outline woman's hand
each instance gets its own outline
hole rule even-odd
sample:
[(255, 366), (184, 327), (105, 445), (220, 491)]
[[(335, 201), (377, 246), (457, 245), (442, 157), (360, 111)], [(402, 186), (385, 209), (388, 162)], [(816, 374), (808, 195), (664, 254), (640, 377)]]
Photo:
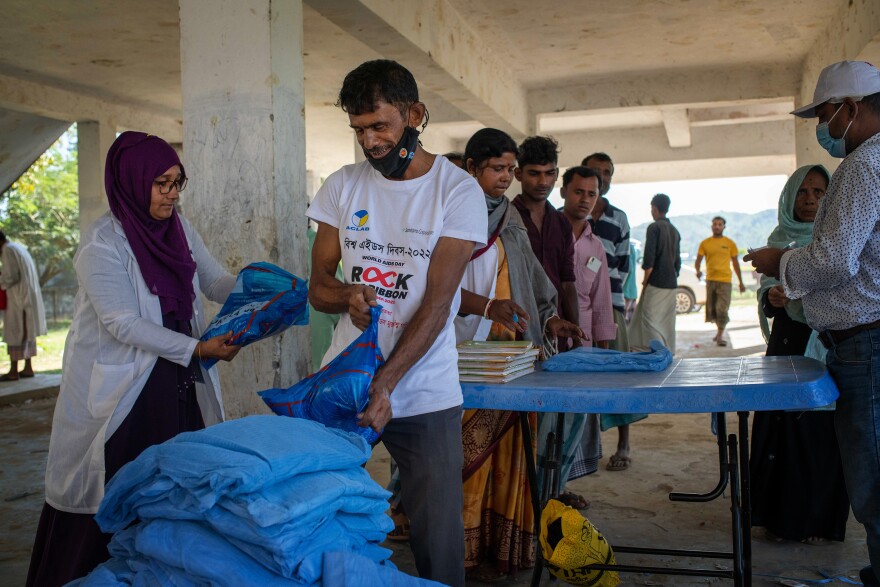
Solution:
[(782, 308), (790, 301), (784, 293), (784, 289), (781, 285), (777, 285), (768, 290), (768, 301), (772, 307), (778, 308)]
[(515, 332), (524, 333), (528, 326), (528, 321), (530, 317), (527, 312), (511, 300), (507, 299), (496, 299), (491, 305), (489, 313), (489, 319), (502, 325)]
[(211, 358), (226, 361), (231, 361), (238, 353), (242, 345), (230, 345), (226, 343), (233, 337), (232, 331), (227, 333), (216, 336), (204, 341), (199, 341), (196, 346), (196, 350), (194, 354), (200, 359), (207, 359)]
[(573, 339), (574, 347), (581, 346), (586, 337), (580, 326), (555, 316), (548, 320), (546, 327), (548, 334), (554, 337), (561, 338), (569, 338)]

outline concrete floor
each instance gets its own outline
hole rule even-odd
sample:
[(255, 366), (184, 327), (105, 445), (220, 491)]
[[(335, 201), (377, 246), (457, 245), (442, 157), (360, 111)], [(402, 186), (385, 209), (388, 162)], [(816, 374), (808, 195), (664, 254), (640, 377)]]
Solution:
[[(604, 533), (610, 543), (634, 546), (657, 545), (670, 548), (729, 550), (729, 495), (708, 504), (671, 503), (666, 497), (670, 491), (703, 492), (713, 488), (718, 476), (717, 447), (709, 429), (708, 415), (691, 415), (654, 415), (632, 427), (632, 466), (625, 472), (600, 471), (570, 484), (568, 488), (585, 495), (593, 504), (584, 514)], [(36, 523), (43, 500), (42, 482), (54, 401), (50, 399), (37, 399), (0, 408), (0, 586), (18, 586), (24, 583)], [(758, 539), (753, 542), (755, 586), (781, 584), (769, 575), (815, 581), (823, 578), (822, 573), (858, 581), (858, 571), (867, 561), (864, 530), (851, 516), (845, 542), (822, 546), (810, 546), (798, 543), (771, 543)], [(679, 318), (677, 357), (761, 355), (764, 344), (754, 323), (753, 307), (733, 308), (729, 347), (716, 347), (712, 342), (712, 326), (704, 324), (699, 313)], [(730, 585), (730, 580), (639, 574), (621, 574), (621, 585), (681, 586)], [(728, 561), (672, 561), (662, 558), (620, 554), (618, 562), (659, 565), (672, 563), (690, 567), (727, 568)], [(388, 455), (380, 445), (367, 468), (380, 484), (388, 481)], [(408, 544), (388, 543), (395, 552), (394, 560), (402, 570), (415, 574)], [(616, 430), (602, 434), (606, 455), (611, 454), (616, 444)], [(521, 573), (518, 579), (502, 581), (502, 585), (529, 585), (529, 573)]]

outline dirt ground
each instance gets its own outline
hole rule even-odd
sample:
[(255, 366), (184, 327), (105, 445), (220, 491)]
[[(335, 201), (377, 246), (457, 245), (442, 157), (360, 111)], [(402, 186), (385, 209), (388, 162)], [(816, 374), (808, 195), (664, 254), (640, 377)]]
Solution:
[[(624, 472), (608, 472), (602, 467), (598, 473), (569, 484), (569, 489), (585, 495), (593, 504), (584, 514), (603, 532), (612, 545), (721, 550), (730, 549), (730, 510), (729, 495), (708, 504), (674, 503), (668, 500), (669, 491), (704, 492), (714, 487), (718, 477), (717, 445), (710, 431), (708, 414), (688, 415), (653, 415), (631, 427), (632, 466)], [(24, 584), (33, 537), (43, 500), (43, 478), (54, 400), (39, 400), (0, 408), (0, 586), (16, 586)], [(851, 516), (845, 542), (816, 547), (798, 543), (771, 543), (756, 538), (753, 543), (755, 586), (778, 585), (780, 576), (811, 581), (821, 580), (823, 575), (844, 577), (858, 584), (858, 571), (867, 561), (864, 530)], [(763, 354), (763, 341), (755, 324), (754, 307), (733, 307), (727, 348), (712, 344), (713, 327), (703, 323), (700, 313), (678, 318), (677, 357), (738, 356)], [(730, 580), (642, 574), (623, 574), (621, 585), (681, 586), (728, 585)], [(671, 560), (664, 558), (620, 554), (618, 562), (659, 565), (674, 563), (680, 566), (708, 568), (728, 568), (729, 561)], [(367, 468), (379, 483), (384, 484), (388, 477), (388, 454), (379, 446)], [(394, 560), (404, 571), (415, 573), (407, 544), (388, 543), (395, 550)], [(618, 434), (614, 429), (602, 435), (606, 458), (614, 451)], [(529, 585), (529, 573), (521, 573), (517, 580), (502, 581), (502, 585)], [(735, 429), (734, 418), (728, 417), (728, 429)], [(845, 584), (837, 580), (828, 585)], [(549, 584), (546, 574), (542, 584)]]

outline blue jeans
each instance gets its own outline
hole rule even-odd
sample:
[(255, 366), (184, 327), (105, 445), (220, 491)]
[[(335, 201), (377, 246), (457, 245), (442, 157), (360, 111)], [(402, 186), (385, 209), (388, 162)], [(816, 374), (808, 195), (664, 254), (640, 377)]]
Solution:
[(835, 415), (835, 426), (841, 452), (845, 482), (855, 517), (866, 529), (868, 550), (871, 563), (875, 571), (880, 568), (880, 328), (861, 332), (829, 349), (826, 360), (828, 369), (840, 392)]

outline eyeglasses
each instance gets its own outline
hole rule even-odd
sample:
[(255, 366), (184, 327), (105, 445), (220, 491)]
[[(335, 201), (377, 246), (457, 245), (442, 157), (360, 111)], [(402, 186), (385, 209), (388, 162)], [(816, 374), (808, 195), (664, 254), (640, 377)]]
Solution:
[(174, 187), (178, 192), (182, 192), (185, 188), (187, 184), (187, 177), (182, 178), (174, 181), (169, 180), (159, 181), (154, 181), (154, 183), (158, 188), (159, 193), (162, 195), (168, 195)]

